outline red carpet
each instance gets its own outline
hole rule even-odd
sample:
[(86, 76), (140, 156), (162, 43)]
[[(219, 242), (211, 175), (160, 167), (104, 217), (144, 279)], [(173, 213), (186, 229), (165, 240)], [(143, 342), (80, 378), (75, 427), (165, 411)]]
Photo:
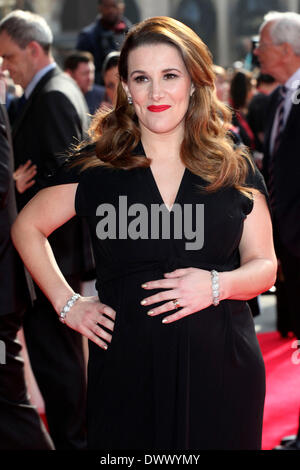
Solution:
[(277, 332), (257, 334), (264, 359), (266, 368), (266, 395), (264, 419), (262, 447), (263, 450), (270, 450), (280, 443), (281, 438), (288, 435), (296, 434), (298, 429), (298, 420), (300, 405), (300, 352), (295, 349), (297, 342), (295, 338), (282, 339)]

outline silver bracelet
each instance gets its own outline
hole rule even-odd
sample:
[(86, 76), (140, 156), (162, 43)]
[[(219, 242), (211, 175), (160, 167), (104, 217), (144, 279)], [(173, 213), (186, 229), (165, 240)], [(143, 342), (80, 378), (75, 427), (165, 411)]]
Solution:
[(67, 302), (60, 313), (59, 314), (59, 320), (63, 323), (65, 323), (66, 319), (66, 315), (78, 299), (82, 296), (79, 295), (81, 294), (75, 293)]
[(212, 270), (211, 273), (212, 289), (212, 293), (213, 305), (216, 306), (219, 304), (219, 294), (220, 296), (219, 289), (219, 274), (216, 270)]

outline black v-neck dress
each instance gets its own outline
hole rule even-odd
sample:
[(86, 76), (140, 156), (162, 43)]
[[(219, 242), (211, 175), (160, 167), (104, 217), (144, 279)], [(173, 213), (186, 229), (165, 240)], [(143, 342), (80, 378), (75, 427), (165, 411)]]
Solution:
[[(182, 209), (203, 204), (204, 216), (201, 227), (197, 224), (197, 229), (203, 232), (203, 246), (187, 250), (186, 230), (179, 238), (171, 214), (170, 237), (166, 237), (161, 228), (151, 231), (151, 205), (159, 205), (163, 202), (150, 168), (123, 170), (98, 167), (84, 171), (80, 177), (75, 200), (76, 213), (87, 220), (90, 230), (96, 265), (97, 277), (96, 285), (101, 301), (116, 310), (115, 328), (107, 352), (90, 341), (88, 373), (88, 443), (90, 449), (193, 450), (218, 449), (260, 449), (265, 388), (265, 370), (249, 306), (245, 301), (224, 300), (216, 307), (212, 306), (170, 324), (163, 324), (162, 319), (171, 312), (150, 318), (147, 314), (149, 307), (141, 305), (141, 300), (156, 292), (143, 289), (141, 285), (147, 281), (163, 278), (163, 274), (184, 267), (194, 267), (208, 270), (229, 271), (240, 267), (239, 248), (245, 218), (252, 211), (253, 201), (232, 188), (225, 188), (211, 195), (201, 191), (204, 181), (186, 168), (175, 201)], [(266, 188), (261, 175), (257, 169), (255, 174), (248, 177), (248, 184), (267, 196)], [(137, 221), (137, 217), (142, 211), (144, 216)], [(149, 219), (144, 217), (146, 207)], [(110, 234), (105, 239), (105, 229)]]

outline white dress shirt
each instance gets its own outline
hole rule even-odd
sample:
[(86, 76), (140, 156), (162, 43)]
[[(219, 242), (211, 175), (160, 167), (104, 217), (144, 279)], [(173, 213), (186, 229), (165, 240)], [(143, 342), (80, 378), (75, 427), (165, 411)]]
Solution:
[(53, 62), (52, 63), (39, 70), (35, 75), (24, 91), (25, 98), (28, 99), (32, 93), (34, 89), (38, 83), (43, 77), (45, 75), (51, 70), (55, 68), (57, 63)]

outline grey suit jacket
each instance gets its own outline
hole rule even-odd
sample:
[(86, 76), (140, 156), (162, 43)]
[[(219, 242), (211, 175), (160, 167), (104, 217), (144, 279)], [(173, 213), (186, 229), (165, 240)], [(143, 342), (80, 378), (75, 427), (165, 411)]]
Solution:
[[(83, 95), (76, 83), (57, 67), (45, 74), (35, 88), (13, 124), (12, 134), (14, 147), (15, 167), (25, 163), (29, 158), (37, 167), (36, 183), (22, 194), (17, 194), (17, 203), (19, 211), (40, 190), (52, 184), (51, 180), (55, 174), (65, 161), (71, 146), (76, 144), (86, 137), (86, 133), (90, 121), (88, 108)], [(71, 276), (86, 275), (93, 262), (92, 257), (90, 263), (86, 263), (87, 257), (86, 252), (91, 253), (91, 249), (86, 244), (86, 229), (84, 222), (75, 217), (58, 229), (48, 238), (59, 266), (64, 275)]]

